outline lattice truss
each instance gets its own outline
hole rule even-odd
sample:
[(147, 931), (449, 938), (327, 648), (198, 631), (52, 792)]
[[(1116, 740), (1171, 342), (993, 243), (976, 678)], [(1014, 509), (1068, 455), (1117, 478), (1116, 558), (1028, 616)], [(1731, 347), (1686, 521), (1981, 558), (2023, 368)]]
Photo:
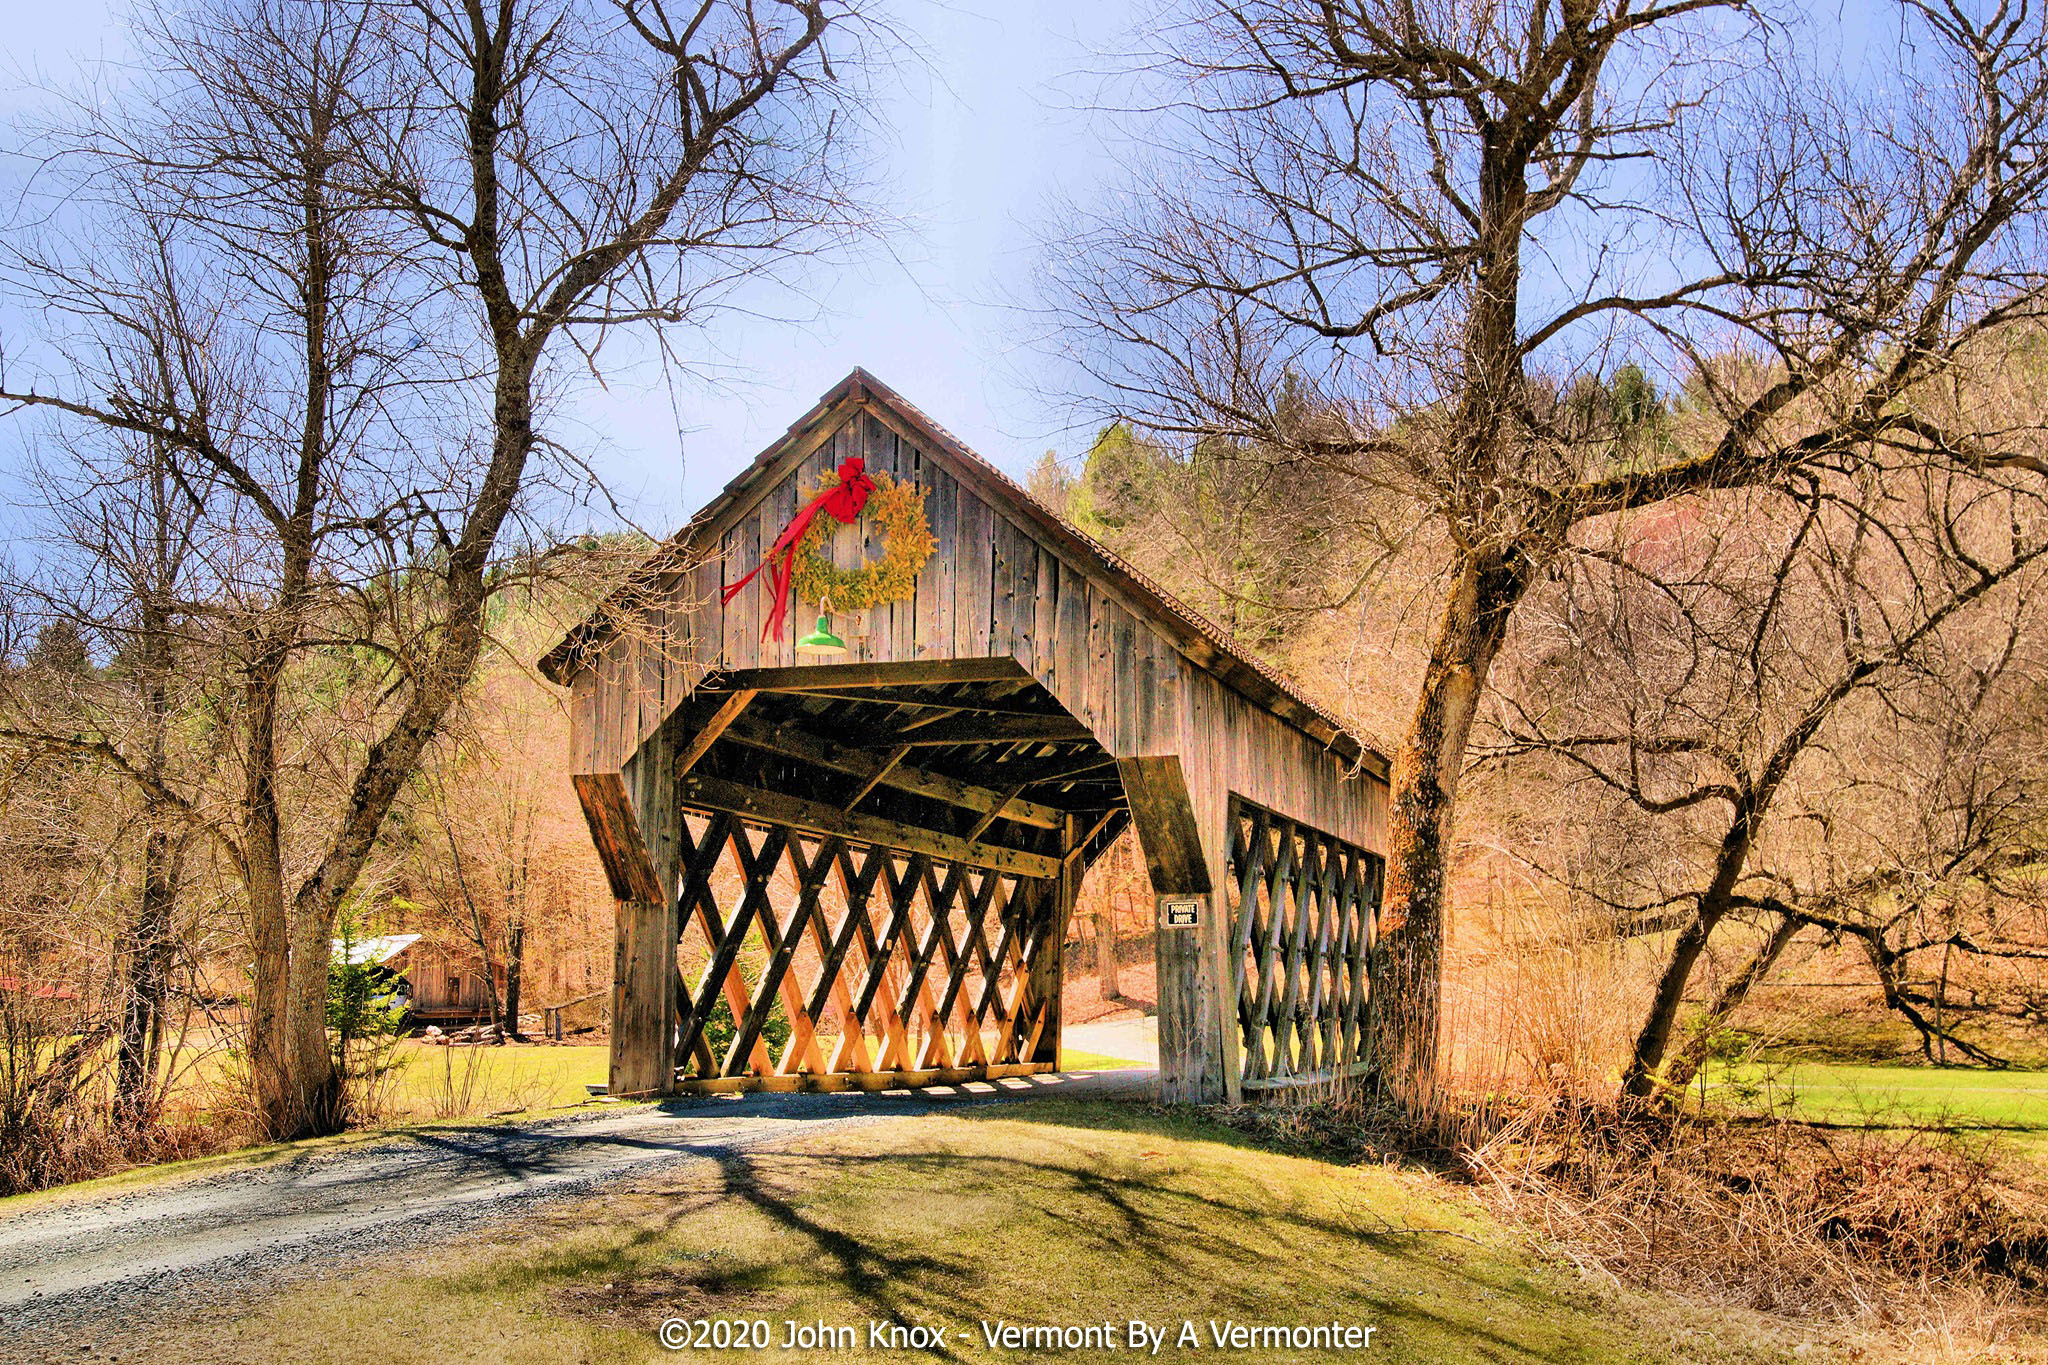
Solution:
[[(1037, 1060), (1056, 978), (1061, 929), (1056, 903), (1058, 881), (1014, 875), (717, 813), (685, 817), (681, 869), (675, 1059), (679, 1077), (901, 1072), (1003, 1065)], [(781, 1056), (772, 1056), (763, 1034), (778, 1004), (791, 1029)], [(737, 1024), (722, 1051), (710, 1044), (721, 999)]]
[(1367, 1061), (1370, 958), (1384, 872), (1381, 858), (1322, 832), (1232, 796), (1230, 804), (1228, 878), (1232, 965), (1243, 1054), (1242, 1080), (1250, 1087), (1310, 1083), (1359, 1072)]

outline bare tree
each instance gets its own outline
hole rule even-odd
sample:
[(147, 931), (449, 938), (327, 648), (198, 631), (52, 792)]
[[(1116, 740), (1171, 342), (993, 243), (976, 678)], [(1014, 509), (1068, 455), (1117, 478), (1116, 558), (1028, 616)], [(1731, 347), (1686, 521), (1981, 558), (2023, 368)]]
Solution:
[[(11, 587), (22, 611), (78, 645), (77, 667), (58, 671), (71, 685), (54, 687), (49, 670), (32, 668), (0, 674), (0, 740), (23, 762), (83, 763), (116, 804), (133, 803), (140, 853), (132, 910), (115, 946), (121, 981), (112, 1115), (126, 1142), (141, 1143), (160, 1115), (173, 968), (193, 947), (186, 939), (188, 862), (195, 842), (208, 843), (219, 813), (210, 787), (223, 754), (207, 719), (219, 698), (212, 688), (220, 656), (196, 602), (209, 591), (194, 550), (194, 522), (163, 443), (135, 433), (94, 430), (53, 459), (33, 460), (20, 472), (48, 536)], [(83, 782), (75, 792), (81, 809), (96, 798)]]
[[(2036, 11), (1901, 1), (1887, 16), (1896, 60), (1868, 97), (1828, 65), (1825, 25), (1774, 24), (1741, 0), (1470, 5), (1387, 0), (1188, 0), (1157, 28), (1167, 42), (1142, 74), (1132, 188), (1053, 254), (1048, 290), (1066, 323), (1061, 336), (1112, 408), (1165, 437), (1242, 439), (1298, 451), (1413, 509), (1414, 537), (1442, 557), (1442, 589), (1410, 718), (1393, 751), (1389, 863), (1376, 1003), (1383, 1076), (1398, 1088), (1426, 1092), (1436, 1064), (1447, 857), (1472, 724), (1509, 625), (1524, 598), (1596, 523), (1683, 496), (1751, 486), (1794, 486), (1805, 471), (1857, 463), (1875, 443), (1970, 467), (2041, 463), (2036, 453), (1896, 404), (1977, 336), (2039, 306), (2048, 36)], [(1646, 438), (1635, 424), (1587, 424), (1568, 398), (1578, 378), (1610, 379), (1625, 361), (1695, 380), (1701, 421), (1684, 445)]]
[[(0, 395), (44, 414), (138, 433), (165, 444), (189, 485), (205, 474), (222, 490), (203, 510), (216, 544), (244, 548), (232, 608), (241, 623), (243, 782), (239, 844), (256, 966), (251, 1051), (265, 1126), (276, 1136), (329, 1129), (342, 1119), (324, 1021), (332, 928), (392, 810), (478, 665), (490, 595), (531, 571), (547, 547), (548, 488), (589, 482), (578, 458), (545, 438), (546, 398), (597, 365), (604, 338), (618, 326), (699, 323), (743, 281), (786, 275), (790, 261), (854, 228), (843, 149), (857, 121), (827, 36), (855, 35), (837, 59), (859, 55), (853, 8), (842, 0), (706, 0), (676, 15), (647, 0), (261, 0), (146, 12), (141, 32), (152, 78), (139, 102), (67, 130), (79, 176), (64, 192), (120, 181), (124, 195), (99, 197), (87, 230), (135, 233), (133, 201), (146, 198), (171, 237), (156, 279), (109, 278), (97, 255), (55, 244), (16, 253), (14, 279), (72, 329), (48, 335), (44, 383), (10, 375)], [(279, 797), (281, 730), (294, 674), (318, 654), (372, 701), (354, 713), (344, 780), (331, 805), (287, 819)]]
[[(1579, 811), (1597, 812), (1610, 795), (1651, 819), (1638, 837), (1657, 857), (1589, 879), (1538, 847), (1528, 857), (1607, 907), (1619, 932), (1674, 931), (1623, 1074), (1623, 1096), (1638, 1102), (1681, 1089), (1698, 1072), (1711, 1037), (1770, 974), (1798, 933), (1813, 929), (1863, 945), (1885, 1002), (1929, 1037), (1942, 1036), (1983, 1060), (1990, 1055), (1930, 1018), (1902, 970), (1911, 957), (1948, 944), (1979, 955), (2043, 957), (2048, 944), (1972, 936), (1959, 910), (2003, 901), (2007, 920), (2032, 897), (2011, 895), (2039, 856), (2035, 724), (2048, 516), (2039, 498), (1995, 480), (1875, 458), (1852, 477), (1815, 478), (1798, 497), (1761, 492), (1732, 508), (1682, 504), (1664, 522), (1623, 528), (1579, 557), (1553, 590), (1533, 595), (1496, 695), (1501, 740), (1482, 749), (1489, 758), (1521, 760), (1520, 779)], [(1747, 917), (1755, 927), (1748, 954), (1731, 969), (1674, 1055), (1672, 1039), (1717, 927)], [(1595, 813), (1585, 837), (1611, 838)]]

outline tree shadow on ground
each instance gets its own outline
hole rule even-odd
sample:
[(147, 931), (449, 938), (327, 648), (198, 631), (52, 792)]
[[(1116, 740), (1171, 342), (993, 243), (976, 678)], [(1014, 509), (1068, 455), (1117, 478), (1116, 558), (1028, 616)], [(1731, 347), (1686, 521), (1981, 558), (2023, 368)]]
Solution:
[[(682, 1301), (767, 1303), (837, 1321), (945, 1322), (980, 1343), (979, 1320), (1062, 1324), (1139, 1317), (1295, 1324), (1345, 1319), (1415, 1339), (1454, 1341), (1479, 1359), (1563, 1359), (1604, 1356), (1613, 1333), (1586, 1314), (1583, 1297), (1536, 1281), (1521, 1258), (1484, 1244), (1424, 1197), (1407, 1209), (1372, 1207), (1355, 1188), (1316, 1190), (1314, 1169), (1285, 1172), (1285, 1189), (1263, 1163), (1240, 1169), (1254, 1142), (1181, 1111), (1124, 1105), (1054, 1102), (959, 1112), (962, 1119), (1024, 1121), (1037, 1129), (1027, 1139), (976, 1133), (911, 1150), (715, 1153), (711, 1171), (645, 1195), (618, 1238), (544, 1253), (529, 1265), (530, 1282), (588, 1306), (593, 1280), (635, 1297), (664, 1284)], [(1173, 1144), (1173, 1150), (1106, 1151), (1089, 1133), (1119, 1133)]]

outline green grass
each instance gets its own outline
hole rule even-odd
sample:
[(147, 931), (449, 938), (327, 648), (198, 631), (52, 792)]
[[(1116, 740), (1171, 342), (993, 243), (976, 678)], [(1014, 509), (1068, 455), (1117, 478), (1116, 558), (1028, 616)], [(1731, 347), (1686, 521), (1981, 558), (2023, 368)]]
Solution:
[(1141, 1069), (1146, 1065), (1142, 1062), (1063, 1047), (1060, 1052), (1060, 1065), (1063, 1070), (1098, 1071)]
[(1964, 1132), (2000, 1138), (2035, 1157), (2048, 1157), (2048, 1071), (1866, 1065), (1840, 1062), (1795, 1061), (1787, 1063), (1751, 1063), (1738, 1068), (1732, 1083), (1709, 1078), (1710, 1089), (1729, 1096), (1739, 1087), (1745, 1098), (1814, 1121), (1844, 1123), (1940, 1124)]
[[(408, 1040), (398, 1043), (397, 1060), (382, 1096), (383, 1114), (377, 1126), (354, 1129), (328, 1138), (254, 1145), (182, 1160), (135, 1167), (91, 1180), (0, 1199), (0, 1212), (13, 1212), (37, 1204), (92, 1197), (262, 1166), (313, 1150), (377, 1140), (388, 1133), (436, 1126), (545, 1115), (594, 1103), (584, 1084), (605, 1081), (609, 1049), (604, 1045), (456, 1048), (432, 1047)], [(193, 1069), (192, 1094), (203, 1097), (211, 1086), (226, 1084), (224, 1055), (214, 1053)]]
[(461, 1113), (537, 1112), (588, 1102), (587, 1084), (604, 1084), (608, 1070), (607, 1045), (445, 1047), (405, 1040), (398, 1044), (387, 1102), (389, 1115), (396, 1120), (455, 1116)]
[[(948, 1354), (964, 1360), (1049, 1358), (1038, 1352), (989, 1352), (980, 1336), (981, 1321), (1063, 1326), (1136, 1320), (1206, 1331), (1209, 1319), (1288, 1327), (1334, 1321), (1377, 1328), (1367, 1358), (1397, 1362), (1733, 1362), (1789, 1359), (1754, 1318), (1592, 1284), (1542, 1260), (1463, 1192), (1425, 1173), (1332, 1165), (1257, 1149), (1235, 1134), (1191, 1117), (1105, 1102), (1043, 1101), (992, 1111), (841, 1130), (775, 1149), (720, 1158), (485, 1234), (438, 1242), (413, 1257), (201, 1312), (199, 1321), (158, 1321), (122, 1350), (180, 1360), (355, 1359), (372, 1342), (380, 1361), (632, 1361), (665, 1359), (652, 1334), (664, 1317), (765, 1319), (780, 1344), (785, 1320), (855, 1325), (859, 1350), (721, 1352), (771, 1360), (889, 1359), (865, 1348), (868, 1320), (946, 1325)], [(1169, 1343), (1159, 1359), (1357, 1359), (1361, 1352), (1181, 1350)], [(1076, 1351), (1073, 1360), (1130, 1358), (1127, 1352)]]

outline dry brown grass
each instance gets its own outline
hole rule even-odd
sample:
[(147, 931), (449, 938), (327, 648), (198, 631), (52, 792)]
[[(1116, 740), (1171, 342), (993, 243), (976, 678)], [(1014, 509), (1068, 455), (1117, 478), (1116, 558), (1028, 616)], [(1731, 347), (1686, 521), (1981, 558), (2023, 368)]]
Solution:
[[(138, 1166), (213, 1154), (246, 1143), (250, 1130), (239, 1092), (226, 1091), (218, 1082), (196, 1083), (192, 1091), (158, 1098), (140, 1121), (117, 1122), (114, 1103), (114, 1047), (108, 1011), (89, 1008), (96, 1002), (48, 1001), (17, 990), (0, 992), (0, 1196), (55, 1187)], [(191, 1069), (189, 1056), (180, 1049), (166, 1056), (163, 1065), (168, 1074), (182, 1075)]]
[(1461, 1161), (1496, 1201), (1581, 1260), (1636, 1283), (1685, 1290), (1763, 1310), (1821, 1318), (1886, 1321), (1916, 1303), (1931, 1311), (1951, 1293), (1985, 1293), (2003, 1301), (2048, 1303), (2048, 1206), (2036, 1181), (1989, 1154), (1935, 1131), (1827, 1128), (1791, 1121), (1624, 1117), (1590, 1104), (1532, 1104), (1484, 1142), (1461, 1150)]
[(2003, 1161), (1994, 1150), (1934, 1129), (1833, 1128), (1785, 1120), (1622, 1115), (1612, 1107), (1570, 1098), (1445, 1100), (1420, 1123), (1363, 1089), (1303, 1104), (1243, 1106), (1221, 1111), (1222, 1121), (1275, 1146), (1349, 1163), (1417, 1162), (1473, 1182), (1484, 1200), (1588, 1275), (1840, 1329), (1875, 1357), (1925, 1360), (2048, 1359), (2048, 1190), (2029, 1167)]

